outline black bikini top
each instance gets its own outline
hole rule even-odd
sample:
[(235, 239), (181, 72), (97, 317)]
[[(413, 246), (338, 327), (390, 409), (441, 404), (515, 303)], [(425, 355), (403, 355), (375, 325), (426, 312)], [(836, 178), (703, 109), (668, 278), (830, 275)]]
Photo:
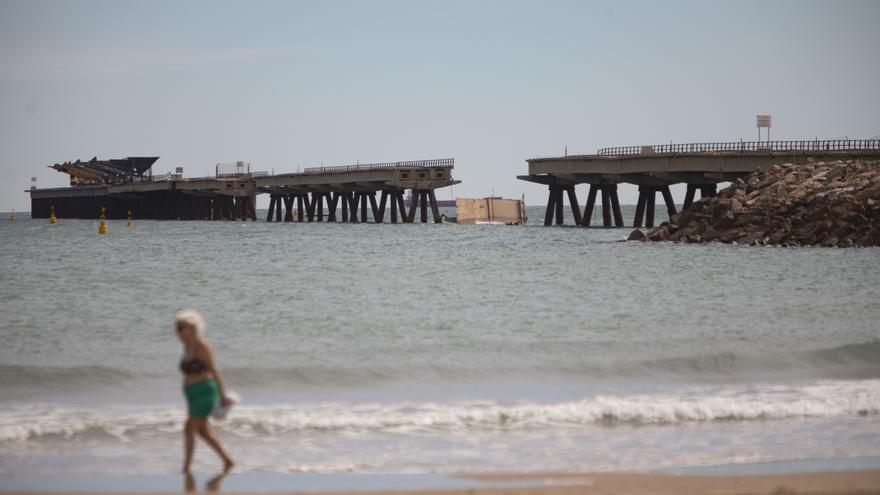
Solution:
[(182, 372), (187, 375), (197, 375), (207, 371), (207, 367), (205, 363), (197, 358), (192, 359), (188, 360), (185, 359), (181, 361), (179, 367)]

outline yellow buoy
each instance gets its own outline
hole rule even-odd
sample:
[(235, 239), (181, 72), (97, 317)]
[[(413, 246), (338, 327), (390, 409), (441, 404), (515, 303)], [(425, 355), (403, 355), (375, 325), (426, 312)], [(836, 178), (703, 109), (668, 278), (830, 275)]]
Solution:
[(131, 229), (133, 226), (133, 222), (132, 213), (129, 209), (128, 214), (127, 228)]
[(12, 212), (12, 216), (11, 214), (10, 221), (12, 222), (16, 222), (16, 218), (15, 211), (13, 208)]
[(104, 213), (106, 209), (107, 208), (103, 207), (101, 209), (100, 219), (98, 232), (102, 235), (107, 233), (107, 227), (105, 221), (105, 215)]
[(50, 216), (49, 218), (50, 224), (55, 224), (57, 223), (57, 219), (55, 213), (54, 206), (52, 206), (51, 209)]

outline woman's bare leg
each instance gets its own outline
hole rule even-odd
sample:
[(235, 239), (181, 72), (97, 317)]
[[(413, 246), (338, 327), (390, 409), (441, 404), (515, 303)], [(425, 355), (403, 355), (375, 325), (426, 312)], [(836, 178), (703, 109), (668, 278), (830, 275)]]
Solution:
[(206, 483), (205, 488), (205, 492), (219, 492), (221, 487), (221, 483), (225, 477), (229, 475), (229, 470), (224, 470)]
[(214, 435), (207, 419), (204, 419), (199, 427), (198, 432), (208, 445), (220, 456), (224, 463), (224, 471), (230, 470), (234, 465), (233, 461), (223, 449), (219, 442)]
[(187, 493), (196, 493), (196, 485), (195, 480), (193, 476), (190, 472), (184, 472), (184, 491)]
[(184, 428), (184, 443), (185, 449), (184, 462), (182, 471), (189, 474), (195, 445), (195, 436), (199, 428), (199, 421), (207, 421), (203, 418), (199, 418), (189, 417), (185, 423)]

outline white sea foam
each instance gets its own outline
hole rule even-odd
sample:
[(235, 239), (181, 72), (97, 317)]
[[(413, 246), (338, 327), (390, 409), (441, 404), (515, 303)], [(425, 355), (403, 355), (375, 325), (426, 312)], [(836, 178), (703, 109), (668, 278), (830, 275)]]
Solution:
[[(510, 430), (540, 428), (601, 427), (617, 424), (674, 424), (695, 422), (772, 420), (791, 418), (825, 418), (880, 414), (880, 380), (849, 380), (845, 381), (825, 381), (794, 385), (755, 385), (694, 389), (675, 393), (600, 395), (578, 400), (552, 403), (479, 401), (440, 403), (328, 403), (274, 406), (238, 406), (227, 420), (216, 425), (223, 431), (243, 437), (278, 435), (391, 432), (450, 432), (480, 429), (499, 429)], [(126, 441), (179, 432), (183, 414), (181, 407), (153, 407), (141, 408), (119, 407), (85, 408), (61, 407), (23, 407), (0, 410), (0, 442), (15, 442), (99, 436)]]

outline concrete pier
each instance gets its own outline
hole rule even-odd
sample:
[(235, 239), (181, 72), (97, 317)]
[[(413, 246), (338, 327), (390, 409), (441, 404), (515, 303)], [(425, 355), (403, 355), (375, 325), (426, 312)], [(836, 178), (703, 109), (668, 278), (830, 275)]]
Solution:
[[(595, 155), (579, 155), (528, 159), (528, 175), (517, 176), (522, 180), (547, 185), (549, 193), (544, 225), (563, 225), (563, 190), (568, 196), (575, 224), (589, 227), (597, 197), (602, 202), (602, 226), (607, 227), (624, 227), (616, 186), (622, 183), (634, 184), (640, 189), (633, 226), (654, 226), (654, 211), (658, 193), (662, 196), (669, 215), (677, 212), (669, 185), (687, 183), (687, 191), (682, 208), (687, 209), (693, 202), (698, 190), (701, 197), (715, 196), (718, 183), (732, 181), (745, 176), (760, 168), (778, 164), (855, 159), (880, 159), (880, 140), (845, 140), (815, 141), (792, 141), (678, 144), (600, 149)], [(581, 215), (574, 187), (579, 184), (589, 184), (589, 190), (585, 208)]]
[[(280, 222), (383, 222), (389, 199), (391, 203), (391, 223), (415, 221), (417, 210), (421, 210), (420, 220), (427, 223), (429, 206), (434, 223), (441, 222), (434, 189), (460, 183), (452, 178), (454, 159), (430, 160), (308, 168), (301, 173), (273, 175), (251, 171), (239, 164), (234, 173), (221, 173), (221, 163), (216, 177), (184, 179), (181, 174), (152, 175), (149, 168), (158, 157), (69, 163), (51, 167), (71, 175), (71, 187), (30, 190), (33, 218), (48, 218), (53, 207), (58, 218), (96, 219), (105, 206), (107, 219), (125, 219), (130, 210), (136, 219), (218, 220), (256, 220), (256, 198), (258, 194), (270, 194), (270, 203), (266, 220)], [(404, 192), (411, 189), (413, 201), (408, 212), (404, 202)]]
[[(325, 222), (324, 205), (328, 207), (326, 221), (347, 223), (384, 222), (386, 209), (390, 206), (390, 223), (414, 223), (418, 212), (420, 222), (425, 223), (429, 220), (428, 211), (430, 207), (431, 219), (436, 223), (442, 222), (434, 190), (460, 183), (452, 178), (454, 159), (430, 160), (352, 165), (347, 166), (306, 168), (302, 173), (257, 177), (255, 181), (258, 193), (270, 193), (270, 203), (277, 205), (274, 221), (295, 221), (291, 209), (295, 201), (298, 207), (296, 221)], [(404, 200), (404, 192), (408, 189), (412, 192), (412, 202), (408, 212)], [(286, 209), (282, 220), (281, 207), (282, 203)], [(267, 221), (272, 221), (271, 206)], [(341, 215), (336, 214), (340, 208)]]

